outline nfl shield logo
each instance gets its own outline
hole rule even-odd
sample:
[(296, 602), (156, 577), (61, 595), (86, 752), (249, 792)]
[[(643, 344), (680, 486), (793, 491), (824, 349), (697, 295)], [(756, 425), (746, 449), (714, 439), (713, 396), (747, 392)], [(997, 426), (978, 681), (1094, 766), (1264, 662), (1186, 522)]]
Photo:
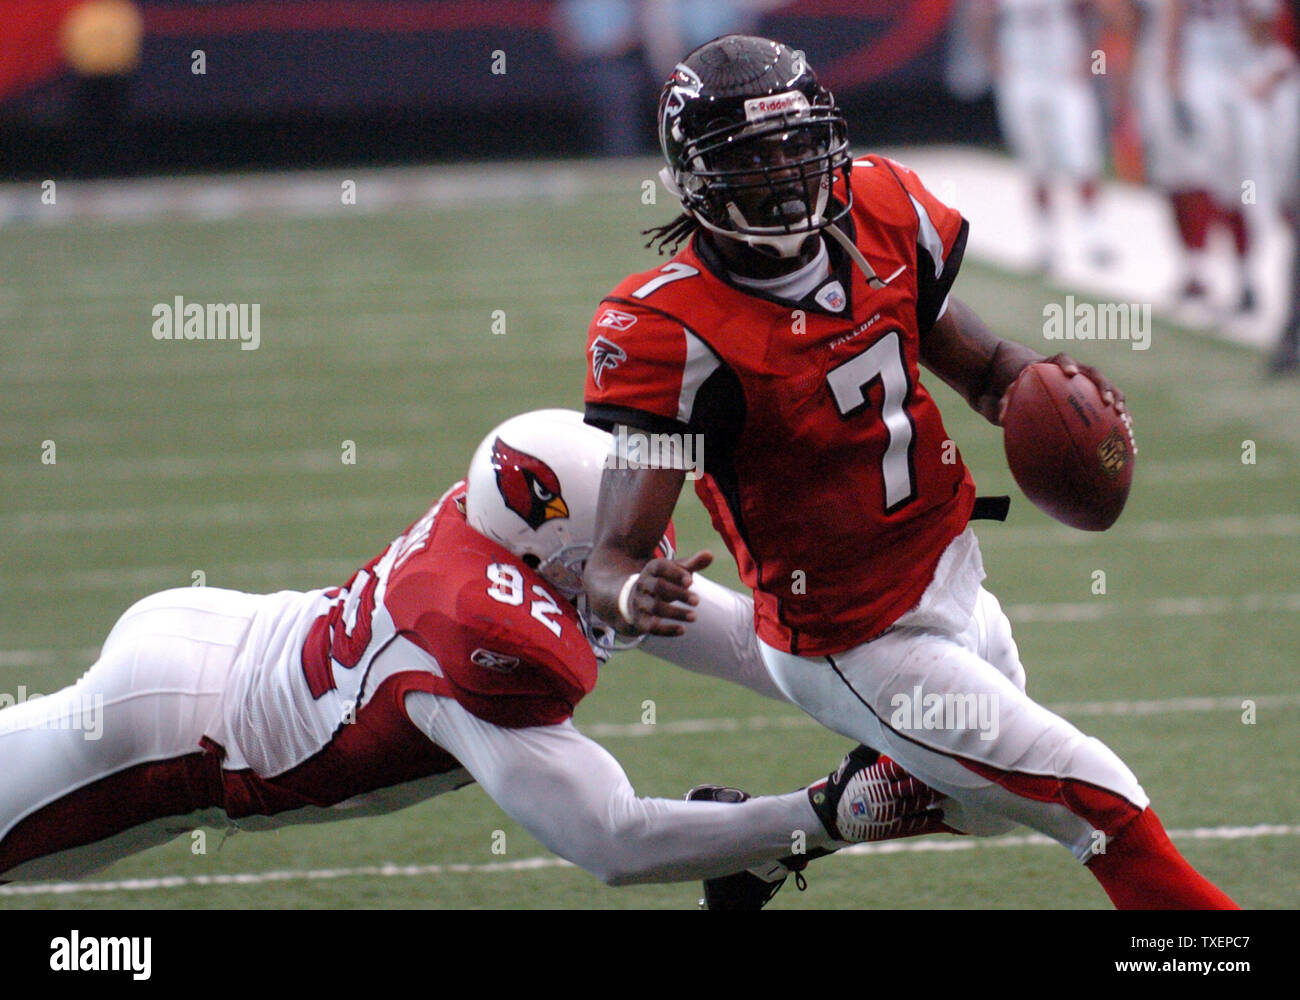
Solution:
[(840, 283), (836, 280), (824, 286), (815, 296), (815, 301), (824, 308), (830, 311), (839, 312), (843, 310), (847, 303), (846, 296)]

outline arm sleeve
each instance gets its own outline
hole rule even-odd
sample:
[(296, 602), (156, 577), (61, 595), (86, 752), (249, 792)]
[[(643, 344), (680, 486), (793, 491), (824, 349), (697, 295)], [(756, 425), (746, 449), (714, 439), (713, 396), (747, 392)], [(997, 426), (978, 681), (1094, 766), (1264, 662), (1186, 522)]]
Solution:
[(939, 317), (963, 260), (969, 228), (967, 221), (955, 210), (943, 203), (930, 192), (910, 168), (882, 157), (880, 161), (893, 173), (909, 198), (917, 220), (916, 248), (917, 260), (917, 316), (919, 333), (924, 338)]
[(808, 848), (829, 846), (830, 840), (802, 790), (784, 795), (754, 798), (738, 805), (637, 797), (623, 769), (606, 750), (577, 731), (571, 721), (556, 725), (509, 730), (478, 719), (453, 701), (420, 691), (407, 697), (407, 711), (413, 722), (462, 763), (499, 806), (549, 849), (612, 885), (646, 882), (686, 881), (727, 874), (789, 854), (797, 831), (804, 831)]
[[(654, 433), (683, 432), (691, 414), (683, 394), (691, 388), (688, 376), (688, 335), (683, 325), (669, 316), (624, 299), (607, 299), (598, 311), (588, 333), (586, 386), (584, 395), (587, 422), (608, 431), (618, 422)], [(616, 328), (608, 324), (610, 314), (621, 317)]]
[(692, 588), (700, 599), (694, 622), (686, 624), (686, 633), (679, 637), (647, 636), (640, 648), (653, 655), (690, 671), (736, 683), (765, 697), (783, 701), (788, 701), (771, 678), (760, 656), (753, 618), (752, 599), (696, 574)]

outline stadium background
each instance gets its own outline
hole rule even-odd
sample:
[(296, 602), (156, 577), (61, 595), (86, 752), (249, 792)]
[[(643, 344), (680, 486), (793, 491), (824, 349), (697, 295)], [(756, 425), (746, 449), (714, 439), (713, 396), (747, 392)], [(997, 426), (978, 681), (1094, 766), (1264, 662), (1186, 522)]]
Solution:
[[(555, 3), (150, 2), (131, 5), (0, 0), (0, 464), (0, 556), (7, 598), (0, 606), (0, 692), (15, 699), (66, 685), (88, 666), (119, 612), (142, 594), (196, 582), (257, 592), (342, 582), (461, 474), (476, 441), (496, 422), (525, 408), (580, 405), (584, 332), (596, 300), (623, 275), (654, 262), (637, 233), (676, 210), (652, 182), (653, 44), (606, 61), (583, 58)], [(1011, 521), (980, 530), (992, 588), (1010, 610), (1034, 695), (1114, 747), (1139, 775), (1182, 851), (1247, 906), (1296, 906), (1300, 809), (1297, 550), (1300, 435), (1295, 385), (1263, 380), (1257, 351), (1212, 324), (1195, 329), (1157, 318), (1149, 351), (1109, 342), (1064, 345), (1109, 373), (1129, 393), (1142, 458), (1130, 507), (1113, 531), (1093, 537), (1056, 526), (1015, 494), (997, 435), (940, 386), (935, 393), (982, 491), (1014, 494)], [(264, 833), (210, 832), (122, 862), (85, 885), (0, 886), (0, 907), (691, 907), (696, 886), (608, 888), (547, 854), (474, 787), (385, 819)], [(1052, 354), (1042, 334), (1045, 303), (1115, 297), (1124, 283), (1079, 269), (1046, 279), (1021, 268), (1013, 229), (1024, 187), (999, 149), (991, 102), (963, 74), (950, 32), (957, 6), (941, 2), (835, 4), (806, 0), (735, 15), (804, 49), (845, 105), (858, 151), (885, 147), (974, 219), (972, 250), (956, 290), (999, 331)], [(641, 793), (675, 796), (702, 779), (779, 792), (805, 783), (838, 759), (846, 744), (794, 710), (629, 654), (612, 662), (576, 722), (618, 756)], [(1105, 897), (1062, 851), (1027, 835), (980, 842), (933, 839), (860, 849), (814, 866), (807, 894), (785, 889), (775, 907), (1106, 907)], [(188, 301), (260, 303), (261, 345), (155, 341), (150, 308), (180, 295)], [(718, 546), (696, 501), (687, 495), (677, 513), (684, 549)], [(1112, 231), (1120, 244), (1147, 238), (1117, 211)], [(593, 93), (632, 99), (621, 121)], [(1107, 190), (1118, 205), (1138, 191), (1116, 180)], [(1128, 177), (1132, 150), (1119, 149), (1112, 162)], [(736, 583), (727, 558), (710, 575)], [(1171, 256), (1168, 241), (1135, 257)]]

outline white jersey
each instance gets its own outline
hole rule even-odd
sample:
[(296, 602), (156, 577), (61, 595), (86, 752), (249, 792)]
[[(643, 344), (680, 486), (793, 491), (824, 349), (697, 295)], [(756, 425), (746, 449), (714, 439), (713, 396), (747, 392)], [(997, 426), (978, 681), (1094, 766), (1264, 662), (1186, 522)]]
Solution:
[(1076, 5), (1068, 0), (997, 0), (997, 38), (1001, 68), (1004, 77), (1026, 76), (1041, 79), (1059, 80), (1084, 77), (1088, 55), (1087, 41)]
[(1172, 6), (1178, 0), (1138, 0), (1138, 23), (1134, 67), (1135, 76), (1142, 80), (1149, 80), (1161, 87), (1166, 86), (1169, 50), (1169, 37), (1172, 30)]
[[(344, 588), (260, 596), (208, 587), (168, 590), (139, 601), (118, 620), (98, 662), (71, 688), (0, 710), (0, 760), (25, 762), (0, 773), (0, 880), (80, 877), (201, 825), (236, 824), (250, 830), (388, 813), (475, 781), (541, 843), (610, 883), (701, 878), (740, 870), (789, 853), (792, 830), (806, 831), (810, 848), (831, 844), (804, 790), (732, 804), (639, 798), (615, 759), (577, 730), (570, 719), (532, 726), (508, 688), (538, 678), (522, 661), (506, 673), (484, 670), (502, 691), (438, 693), (419, 680), (452, 677), (454, 666), (416, 644), (434, 636), (490, 641), (521, 654), (550, 647), (519, 629), (552, 635), (529, 611), (483, 621), (482, 605), (470, 607), (478, 633), (443, 620), (387, 639), (381, 622), (363, 613), (382, 584), (403, 623), (412, 582), (398, 544), (395, 563), (382, 557)], [(680, 654), (683, 666), (734, 679), (768, 696), (779, 696), (757, 653), (749, 599), (697, 577), (698, 616), (683, 639), (655, 640), (659, 653)], [(416, 577), (420, 611), (460, 607), (464, 589), (427, 587)], [(377, 653), (353, 661), (348, 641), (362, 621), (373, 622)], [(323, 673), (306, 649), (316, 634), (345, 658)], [(363, 683), (366, 690), (352, 720), (341, 719)], [(501, 725), (483, 718), (494, 705), (506, 719)], [(469, 576), (475, 561), (458, 563)]]
[(1254, 52), (1248, 29), (1247, 0), (1184, 0), (1185, 17), (1180, 41), (1184, 74), (1214, 73), (1235, 77), (1253, 57)]

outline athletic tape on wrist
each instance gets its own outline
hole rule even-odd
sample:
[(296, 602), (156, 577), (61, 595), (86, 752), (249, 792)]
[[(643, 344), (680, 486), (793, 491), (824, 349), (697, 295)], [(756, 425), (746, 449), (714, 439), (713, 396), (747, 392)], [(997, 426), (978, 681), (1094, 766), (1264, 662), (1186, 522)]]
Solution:
[(630, 575), (625, 581), (619, 593), (617, 604), (619, 613), (628, 624), (633, 624), (629, 604), (631, 592), (640, 575), (640, 573)]

